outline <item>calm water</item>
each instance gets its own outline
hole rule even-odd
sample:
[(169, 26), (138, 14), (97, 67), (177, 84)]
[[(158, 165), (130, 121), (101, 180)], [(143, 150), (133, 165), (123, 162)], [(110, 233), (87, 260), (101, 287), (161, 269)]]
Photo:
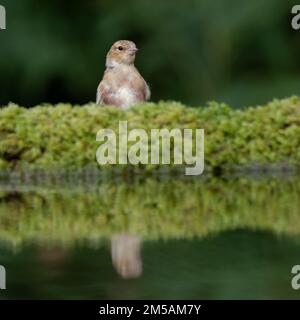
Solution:
[(277, 177), (186, 180), (169, 179), (165, 180), (126, 181), (64, 183), (59, 180), (26, 182), (6, 181), (2, 183), (0, 195), (0, 263), (7, 269), (7, 290), (0, 291), (0, 298), (123, 299), (257, 299), (300, 298), (300, 292), (291, 288), (291, 267), (300, 263), (300, 184), (298, 177), (281, 178)]

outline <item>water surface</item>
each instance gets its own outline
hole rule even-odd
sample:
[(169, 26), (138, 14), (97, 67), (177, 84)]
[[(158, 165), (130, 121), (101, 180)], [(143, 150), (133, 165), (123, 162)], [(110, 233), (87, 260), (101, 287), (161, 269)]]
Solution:
[(291, 267), (300, 263), (300, 202), (299, 198), (300, 182), (297, 176), (281, 177), (264, 176), (254, 177), (179, 179), (175, 178), (159, 179), (92, 181), (79, 179), (74, 182), (59, 179), (22, 181), (16, 180), (2, 181), (0, 195), (0, 263), (7, 269), (7, 290), (0, 292), (0, 298), (125, 299), (273, 299), (300, 298), (300, 292), (291, 289)]

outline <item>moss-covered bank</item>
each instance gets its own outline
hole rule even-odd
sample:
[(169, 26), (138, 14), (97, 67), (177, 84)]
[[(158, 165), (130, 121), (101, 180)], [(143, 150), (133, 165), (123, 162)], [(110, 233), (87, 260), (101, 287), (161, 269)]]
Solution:
[[(264, 106), (250, 107), (240, 110), (235, 110), (224, 104), (210, 103), (205, 107), (193, 108), (174, 102), (161, 102), (157, 104), (148, 104), (140, 105), (126, 112), (113, 108), (101, 108), (93, 104), (82, 106), (72, 106), (68, 104), (48, 105), (38, 106), (31, 109), (26, 109), (13, 104), (2, 108), (0, 112), (0, 169), (13, 169), (25, 167), (38, 168), (80, 168), (90, 165), (96, 165), (96, 150), (100, 143), (96, 141), (96, 133), (103, 128), (117, 129), (120, 120), (127, 120), (129, 130), (133, 128), (142, 128), (148, 131), (153, 128), (193, 128), (205, 128), (205, 156), (206, 168), (217, 167), (231, 167), (235, 165), (242, 165), (280, 163), (297, 164), (300, 159), (300, 100), (297, 96), (282, 100), (276, 100)], [(154, 166), (144, 165), (145, 170), (153, 170)]]

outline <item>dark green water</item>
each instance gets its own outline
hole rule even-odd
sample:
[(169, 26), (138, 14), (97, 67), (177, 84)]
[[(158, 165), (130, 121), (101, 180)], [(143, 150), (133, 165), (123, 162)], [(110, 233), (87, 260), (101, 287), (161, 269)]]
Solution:
[(0, 292), (1, 298), (35, 298), (66, 299), (70, 298), (115, 299), (240, 299), (250, 298), (259, 299), (300, 298), (300, 292), (291, 289), (291, 266), (300, 262), (300, 242), (296, 242), (286, 238), (280, 238), (268, 233), (240, 230), (221, 234), (201, 240), (176, 240), (147, 242), (143, 244), (142, 253), (142, 274), (134, 279), (124, 279), (112, 265), (111, 253), (108, 244), (95, 250), (83, 245), (69, 249), (56, 248), (51, 250), (40, 247), (29, 246), (16, 253), (1, 248), (0, 256), (2, 263), (7, 267), (7, 290)]
[(163, 181), (149, 180), (142, 182), (108, 182), (87, 187), (79, 183), (72, 187), (42, 184), (27, 185), (3, 184), (0, 200), (0, 235), (2, 239), (0, 247), (0, 264), (6, 266), (7, 278), (7, 290), (0, 290), (0, 298), (101, 299), (300, 299), (300, 292), (291, 288), (292, 266), (300, 263), (300, 202), (299, 197), (300, 183), (296, 177), (284, 179), (265, 177), (184, 181)]

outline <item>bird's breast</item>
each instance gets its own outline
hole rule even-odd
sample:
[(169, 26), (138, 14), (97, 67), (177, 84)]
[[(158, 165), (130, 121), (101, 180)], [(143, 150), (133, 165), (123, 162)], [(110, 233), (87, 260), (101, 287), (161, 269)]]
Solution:
[(124, 109), (127, 109), (131, 106), (141, 101), (145, 101), (144, 92), (144, 88), (145, 84), (143, 79), (134, 67), (120, 66), (108, 71), (105, 75), (105, 85), (107, 85), (107, 89), (106, 89), (109, 94), (106, 103), (109, 104), (115, 105)]
[(129, 108), (129, 107), (139, 101), (139, 100), (136, 93), (133, 89), (128, 86), (123, 86), (121, 87), (120, 87), (116, 90), (115, 95), (116, 99), (121, 102), (121, 107), (125, 109)]

